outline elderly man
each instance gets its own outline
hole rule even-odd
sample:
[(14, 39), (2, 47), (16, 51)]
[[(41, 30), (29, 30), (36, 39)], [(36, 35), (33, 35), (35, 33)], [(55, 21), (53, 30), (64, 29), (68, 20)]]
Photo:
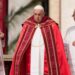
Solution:
[(15, 55), (13, 60), (12, 63), (10, 74), (11, 75), (70, 75), (70, 72), (68, 64), (66, 58), (64, 51), (64, 48), (60, 32), (58, 28), (58, 26), (56, 22), (55, 22), (50, 18), (46, 16), (45, 15), (44, 9), (41, 5), (37, 5), (37, 7), (36, 5), (33, 11), (33, 16), (26, 20), (23, 24), (23, 28), (20, 34), (20, 36), (17, 44), (16, 49)]
[[(75, 32), (75, 26), (71, 26), (67, 31), (65, 38), (65, 43), (67, 47), (66, 48), (67, 55), (68, 61), (70, 65), (72, 75), (75, 75), (75, 34), (74, 36)], [(74, 9), (73, 15), (72, 15), (75, 22), (75, 11)]]

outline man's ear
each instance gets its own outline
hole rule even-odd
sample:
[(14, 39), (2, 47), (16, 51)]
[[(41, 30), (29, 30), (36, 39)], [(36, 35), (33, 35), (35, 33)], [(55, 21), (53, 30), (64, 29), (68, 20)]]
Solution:
[(45, 11), (44, 14), (45, 16)]
[(45, 12), (43, 12), (43, 18), (45, 16)]

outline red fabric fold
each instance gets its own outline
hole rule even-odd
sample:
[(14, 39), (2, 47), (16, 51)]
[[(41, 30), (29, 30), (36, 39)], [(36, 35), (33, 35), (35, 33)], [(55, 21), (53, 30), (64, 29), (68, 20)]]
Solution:
[[(66, 59), (66, 56), (64, 51), (64, 45), (63, 44), (62, 38), (57, 23), (54, 22), (52, 19), (46, 17), (44, 17), (40, 24), (41, 25), (41, 30), (44, 38), (44, 42), (45, 42), (45, 59), (44, 59), (44, 74), (48, 74), (48, 75), (51, 75), (51, 71), (50, 71), (51, 68), (50, 67), (50, 61), (51, 61), (51, 65), (56, 65), (57, 64), (57, 68), (55, 66), (52, 66), (52, 72), (53, 70), (57, 70), (58, 69), (59, 73), (57, 74), (56, 75), (72, 75), (70, 74), (69, 65), (68, 66), (67, 59)], [(20, 34), (20, 36), (16, 47), (16, 51), (12, 62), (12, 66), (11, 66), (10, 75), (30, 75), (30, 56), (31, 56), (31, 40), (32, 40), (33, 35), (35, 31), (37, 29), (35, 28), (36, 22), (34, 21), (33, 17), (30, 18), (23, 24), (23, 28)], [(50, 54), (50, 52), (54, 52), (52, 51), (53, 50), (53, 48), (56, 48), (54, 49), (55, 50), (55, 55), (57, 56), (52, 60), (52, 58), (50, 58), (50, 55), (49, 56), (47, 51), (49, 51), (49, 54)], [(48, 30), (53, 29), (51, 31), (52, 36), (55, 36), (52, 38), (53, 39), (53, 45), (52, 45), (51, 41), (52, 43), (51, 36), (50, 36), (50, 31)], [(27, 44), (29, 46), (24, 48), (25, 45), (26, 44), (26, 41), (28, 42), (27, 40), (29, 40), (29, 43)], [(49, 47), (49, 50), (48, 50), (47, 44), (48, 44), (48, 46), (51, 46), (51, 47)], [(51, 57), (53, 57), (53, 55), (51, 54)], [(55, 61), (54, 60), (57, 59), (55, 64)], [(55, 75), (55, 73), (53, 73), (52, 75)], [(45, 33), (47, 36), (44, 35)], [(46, 33), (49, 33), (49, 34), (46, 34)], [(27, 40), (24, 40), (24, 39), (27, 39)], [(29, 37), (31, 38), (29, 39)], [(22, 56), (21, 58), (20, 56)], [(55, 67), (56, 69), (54, 69)], [(45, 29), (45, 32), (44, 32)], [(29, 33), (29, 34), (26, 34)], [(46, 37), (49, 36), (49, 37)], [(14, 68), (17, 67), (17, 68)], [(56, 71), (53, 71), (56, 72)], [(28, 29), (30, 29), (28, 30)], [(31, 34), (31, 33), (33, 33)], [(46, 39), (46, 38), (48, 38)], [(50, 40), (48, 41), (48, 40)], [(46, 44), (46, 43), (48, 43)], [(54, 47), (53, 46), (54, 45)], [(19, 56), (19, 55), (21, 55)], [(50, 29), (49, 28), (50, 28)], [(31, 35), (31, 36), (30, 36)], [(25, 36), (26, 36), (26, 37)], [(50, 59), (51, 59), (51, 60)], [(50, 60), (50, 61), (49, 61)], [(54, 61), (54, 62), (53, 62)]]

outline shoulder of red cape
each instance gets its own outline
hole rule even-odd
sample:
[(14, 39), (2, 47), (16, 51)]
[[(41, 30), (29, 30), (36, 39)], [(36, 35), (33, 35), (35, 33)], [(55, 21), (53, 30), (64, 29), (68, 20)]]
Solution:
[[(41, 22), (39, 23), (43, 25), (49, 25), (47, 24), (52, 25), (57, 25), (58, 27), (58, 23), (57, 23), (52, 19), (47, 16), (44, 16)], [(23, 22), (22, 26), (27, 25), (36, 25), (36, 23), (33, 16), (32, 16), (29, 18), (24, 22)]]

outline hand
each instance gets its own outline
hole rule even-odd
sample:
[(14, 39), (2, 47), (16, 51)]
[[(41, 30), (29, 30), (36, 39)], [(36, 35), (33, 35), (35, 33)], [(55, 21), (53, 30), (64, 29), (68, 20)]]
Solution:
[(72, 45), (75, 46), (75, 41), (73, 41)]
[(4, 37), (4, 33), (0, 31), (0, 38), (3, 38)]

